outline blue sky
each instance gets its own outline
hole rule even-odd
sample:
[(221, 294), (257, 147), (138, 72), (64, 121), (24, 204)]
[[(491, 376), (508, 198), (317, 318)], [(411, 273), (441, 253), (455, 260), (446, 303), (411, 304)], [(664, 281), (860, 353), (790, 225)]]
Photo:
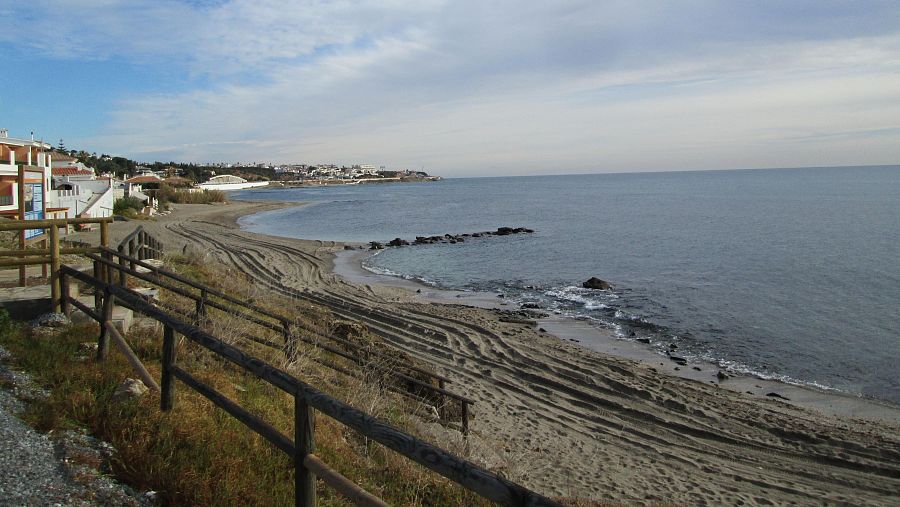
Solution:
[(144, 160), (370, 163), (455, 176), (743, 168), (900, 163), (900, 2), (846, 1), (516, 1), (316, 1), (35, 0), (0, 4), (4, 28), (0, 35), (0, 125), (16, 136), (36, 135), (52, 142)]

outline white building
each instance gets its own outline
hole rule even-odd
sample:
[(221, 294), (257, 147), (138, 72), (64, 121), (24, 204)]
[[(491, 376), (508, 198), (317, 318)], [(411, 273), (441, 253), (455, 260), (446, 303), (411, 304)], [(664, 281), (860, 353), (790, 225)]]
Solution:
[(219, 175), (211, 178), (207, 182), (197, 185), (204, 190), (220, 190), (227, 191), (244, 189), (258, 187), (266, 186), (270, 183), (267, 181), (250, 182), (237, 176), (231, 175)]
[(57, 212), (49, 200), (48, 191), (50, 185), (52, 157), (50, 151), (51, 145), (34, 139), (22, 139), (10, 137), (6, 129), (0, 129), (0, 216), (17, 219), (34, 219), (55, 218)]

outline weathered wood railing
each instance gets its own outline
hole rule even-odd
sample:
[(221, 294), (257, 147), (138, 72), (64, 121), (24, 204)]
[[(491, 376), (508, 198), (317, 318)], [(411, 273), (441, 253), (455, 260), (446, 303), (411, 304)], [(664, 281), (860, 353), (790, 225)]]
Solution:
[[(299, 340), (358, 364), (373, 368), (384, 374), (410, 385), (412, 389), (389, 387), (391, 391), (420, 401), (437, 405), (438, 416), (442, 421), (449, 422), (451, 418), (446, 401), (459, 404), (459, 424), (462, 432), (468, 435), (470, 410), (475, 401), (446, 389), (450, 380), (426, 369), (404, 364), (402, 368), (411, 374), (402, 373), (396, 365), (389, 367), (350, 352), (357, 344), (337, 336), (319, 335), (335, 344), (324, 343), (322, 339), (315, 339), (303, 333), (291, 319), (230, 295), (219, 290), (146, 262), (142, 259), (122, 253), (122, 245), (127, 244), (124, 240), (116, 251), (105, 247), (97, 254), (86, 256), (94, 261), (95, 273), (108, 283), (112, 283), (116, 272), (118, 285), (125, 286), (128, 275), (149, 282), (180, 296), (194, 301), (195, 310), (191, 315), (171, 305), (160, 304), (171, 313), (176, 313), (199, 324), (208, 317), (209, 308), (215, 309), (277, 334), (282, 340), (281, 344), (247, 333), (243, 337), (260, 344), (280, 349), (290, 356), (296, 347), (294, 341)], [(390, 362), (397, 362), (388, 352), (368, 351), (368, 355)], [(316, 358), (319, 363), (347, 374), (355, 374), (330, 361)], [(426, 393), (434, 399), (426, 400), (414, 391)], [(424, 381), (409, 375), (414, 373), (429, 379)], [(137, 267), (147, 269), (147, 273), (138, 272)], [(344, 346), (347, 350), (341, 349), (335, 345)], [(176, 282), (188, 287), (177, 286)]]
[[(0, 266), (20, 266), (19, 286), (25, 286), (27, 281), (25, 268), (30, 265), (44, 265), (43, 276), (50, 275), (51, 298), (53, 310), (59, 311), (60, 287), (58, 276), (61, 255), (94, 253), (101, 252), (100, 248), (108, 246), (109, 234), (108, 225), (113, 219), (109, 217), (94, 218), (88, 217), (75, 218), (38, 220), (0, 220), (0, 231), (23, 231), (37, 229), (44, 229), (48, 231), (48, 237), (41, 240), (46, 246), (41, 249), (28, 249), (23, 235), (20, 236), (20, 250), (0, 250)], [(100, 224), (100, 247), (72, 248), (61, 248), (59, 230), (75, 224), (96, 224)], [(45, 268), (49, 265), (50, 269)]]
[(119, 243), (117, 247), (117, 251), (122, 254), (127, 253), (130, 257), (134, 257), (141, 260), (148, 259), (161, 259), (164, 253), (163, 244), (153, 236), (143, 229), (143, 225), (139, 226)]
[[(63, 265), (59, 272), (64, 285), (76, 280), (93, 287), (96, 292), (103, 294), (102, 310), (97, 312), (63, 293), (62, 310), (69, 314), (73, 305), (101, 324), (97, 358), (102, 360), (107, 355), (109, 336), (112, 335), (129, 360), (140, 361), (129, 356), (130, 349), (111, 323), (112, 304), (117, 301), (126, 304), (163, 325), (162, 373), (159, 385), (161, 410), (171, 411), (175, 404), (175, 378), (195, 390), (293, 458), (295, 470), (295, 504), (302, 507), (314, 506), (316, 502), (315, 477), (359, 505), (386, 505), (331, 468), (315, 455), (315, 413), (319, 412), (398, 453), (488, 499), (504, 505), (519, 506), (558, 506), (555, 502), (389, 425), (299, 380), (291, 375), (224, 342), (194, 325), (181, 321), (145, 300), (138, 294), (113, 282), (83, 273)], [(294, 397), (294, 435), (292, 439), (202, 382), (178, 365), (175, 344), (176, 333), (216, 354)], [(141, 375), (155, 382), (141, 365)]]

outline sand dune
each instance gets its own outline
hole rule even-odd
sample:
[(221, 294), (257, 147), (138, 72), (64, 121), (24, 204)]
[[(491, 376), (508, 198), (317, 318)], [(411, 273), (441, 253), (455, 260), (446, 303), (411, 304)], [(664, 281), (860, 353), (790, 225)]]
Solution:
[[(745, 505), (798, 504), (897, 505), (900, 501), (900, 426), (894, 421), (870, 421), (830, 416), (778, 400), (747, 396), (711, 384), (671, 376), (644, 364), (586, 350), (522, 324), (501, 322), (496, 311), (461, 305), (427, 303), (412, 292), (390, 287), (356, 286), (331, 274), (331, 254), (342, 247), (331, 242), (277, 238), (242, 231), (235, 226), (238, 216), (282, 206), (274, 203), (234, 203), (224, 206), (184, 205), (168, 216), (142, 224), (174, 251), (187, 246), (252, 275), (262, 290), (291, 294), (330, 307), (336, 315), (362, 321), (396, 347), (429, 363), (454, 382), (448, 388), (476, 400), (472, 442), (483, 461), (531, 488), (548, 495), (578, 496), (634, 504), (662, 501), (694, 505)], [(439, 427), (429, 427), (436, 439), (452, 447), (457, 436)], [(113, 240), (133, 230), (134, 223), (115, 223), (112, 229)]]

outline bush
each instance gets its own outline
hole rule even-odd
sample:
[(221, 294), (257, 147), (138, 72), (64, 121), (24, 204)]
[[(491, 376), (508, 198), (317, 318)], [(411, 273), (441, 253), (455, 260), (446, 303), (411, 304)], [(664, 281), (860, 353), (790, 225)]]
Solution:
[(122, 215), (126, 215), (128, 210), (133, 210), (140, 213), (144, 206), (142, 200), (134, 196), (128, 196), (115, 200), (113, 210), (114, 214)]
[(162, 184), (157, 192), (156, 196), (161, 206), (170, 203), (195, 204), (205, 204), (223, 202), (227, 202), (227, 193), (217, 190), (204, 190), (201, 192), (191, 192), (187, 190), (179, 190), (167, 184)]

